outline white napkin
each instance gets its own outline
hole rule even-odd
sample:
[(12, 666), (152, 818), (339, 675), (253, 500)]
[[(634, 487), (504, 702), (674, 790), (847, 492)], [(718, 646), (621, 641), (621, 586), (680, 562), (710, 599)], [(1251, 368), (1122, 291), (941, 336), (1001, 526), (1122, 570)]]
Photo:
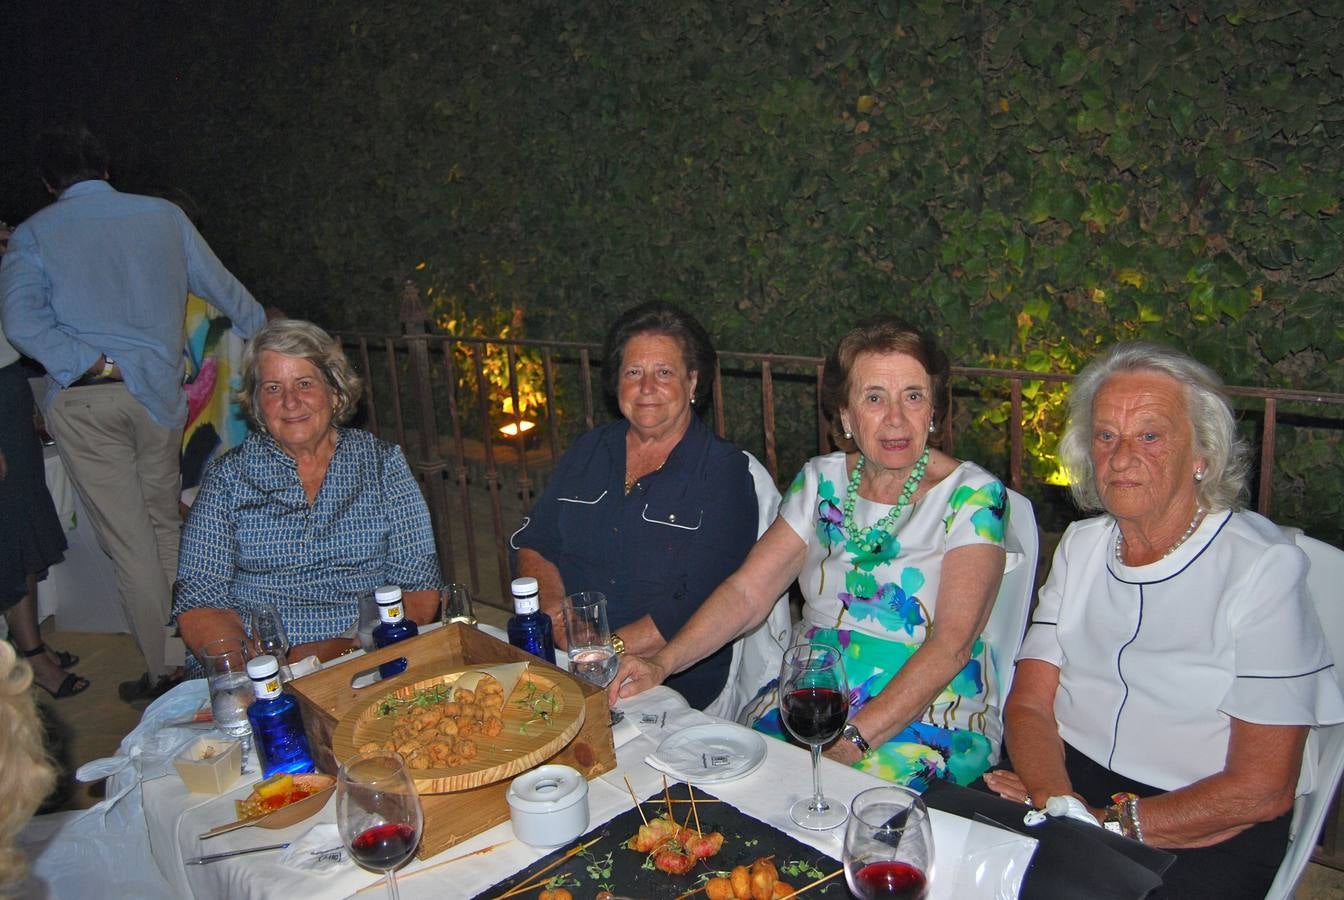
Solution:
[(300, 660), (289, 664), (289, 670), (293, 679), (297, 679), (317, 671), (323, 667), (317, 656), (312, 655)]
[(290, 843), (288, 847), (277, 860), (281, 864), (295, 869), (322, 874), (333, 872), (347, 867), (348, 858), (336, 823), (322, 823), (314, 826), (303, 835)]
[(725, 743), (710, 739), (705, 741), (688, 742), (679, 746), (670, 747), (665, 743), (659, 747), (657, 753), (646, 755), (644, 762), (659, 771), (683, 781), (699, 782), (713, 777), (726, 767), (745, 764), (747, 757), (736, 748)]

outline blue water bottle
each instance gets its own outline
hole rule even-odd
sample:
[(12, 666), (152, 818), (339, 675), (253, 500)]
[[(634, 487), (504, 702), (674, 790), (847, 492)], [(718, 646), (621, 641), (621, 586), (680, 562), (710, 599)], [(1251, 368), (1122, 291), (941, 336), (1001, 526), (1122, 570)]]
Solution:
[[(381, 648), (418, 635), (418, 627), (414, 621), (405, 618), (402, 590), (398, 585), (378, 587), (373, 594), (377, 605), (380, 622), (374, 629), (372, 635), (375, 647)], [(408, 664), (404, 657), (379, 665), (379, 671), (382, 678), (389, 678), (404, 672)]]
[(282, 691), (276, 658), (269, 655), (262, 655), (246, 662), (247, 672), (252, 681), (256, 699), (249, 707), (247, 713), (264, 776), (268, 777), (278, 772), (303, 773), (314, 771), (315, 767), (297, 703), (294, 697)]
[(511, 586), (516, 614), (507, 621), (507, 632), (510, 643), (553, 664), (556, 662), (552, 625), (549, 615), (540, 612), (538, 581), (532, 577), (522, 577), (513, 580)]

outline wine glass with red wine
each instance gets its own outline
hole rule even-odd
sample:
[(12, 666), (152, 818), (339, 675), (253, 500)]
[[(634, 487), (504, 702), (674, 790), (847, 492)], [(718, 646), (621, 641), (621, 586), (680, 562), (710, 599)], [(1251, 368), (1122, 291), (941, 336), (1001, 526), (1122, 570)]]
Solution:
[(862, 900), (921, 900), (927, 896), (932, 876), (933, 848), (929, 816), (923, 801), (916, 792), (904, 786), (889, 785), (865, 790), (854, 797), (844, 840), (843, 861), (847, 881), (852, 893)]
[(811, 747), (813, 795), (796, 802), (790, 810), (791, 819), (801, 827), (813, 830), (828, 830), (844, 822), (848, 811), (843, 803), (825, 798), (822, 793), (819, 772), (820, 749), (838, 736), (846, 721), (849, 707), (849, 691), (840, 652), (835, 648), (824, 644), (803, 643), (792, 646), (784, 655), (779, 682), (779, 705), (783, 724), (794, 737)]
[(388, 751), (373, 751), (350, 758), (340, 767), (336, 788), (337, 822), (343, 843), (353, 859), (362, 867), (386, 874), (389, 898), (399, 899), (394, 871), (411, 857), (422, 834), (423, 816), (415, 785), (400, 754)]

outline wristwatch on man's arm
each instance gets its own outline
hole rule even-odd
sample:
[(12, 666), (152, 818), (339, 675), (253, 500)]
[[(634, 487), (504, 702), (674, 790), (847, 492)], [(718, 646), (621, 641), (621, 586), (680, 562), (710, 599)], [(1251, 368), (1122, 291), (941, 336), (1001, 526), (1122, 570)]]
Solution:
[(869, 744), (854, 724), (851, 722), (845, 724), (841, 732), (841, 738), (850, 742), (855, 745), (864, 757), (870, 752), (871, 748)]

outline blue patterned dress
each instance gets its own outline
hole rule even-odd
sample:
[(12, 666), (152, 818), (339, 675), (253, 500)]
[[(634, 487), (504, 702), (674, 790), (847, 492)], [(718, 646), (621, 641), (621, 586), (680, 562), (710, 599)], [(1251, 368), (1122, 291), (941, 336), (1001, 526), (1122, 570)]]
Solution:
[[(1008, 511), (1006, 489), (994, 476), (972, 463), (963, 463), (898, 518), (894, 535), (882, 537), (867, 530), (892, 507), (857, 497), (853, 518), (865, 531), (863, 547), (841, 528), (848, 477), (844, 453), (835, 453), (809, 460), (785, 494), (779, 513), (809, 547), (798, 583), (806, 602), (794, 637), (840, 647), (851, 692), (851, 717), (872, 697), (880, 692), (921, 645), (935, 617), (943, 556), (954, 548), (978, 544), (1004, 546)], [(947, 779), (964, 785), (976, 779), (997, 760), (1002, 731), (998, 680), (987, 644), (977, 639), (970, 660), (919, 719), (866, 756), (855, 766), (885, 779), (923, 790), (932, 780)], [(774, 691), (757, 699), (753, 724), (757, 730), (784, 738)], [(1022, 555), (1009, 552), (1008, 567), (1016, 565)]]

